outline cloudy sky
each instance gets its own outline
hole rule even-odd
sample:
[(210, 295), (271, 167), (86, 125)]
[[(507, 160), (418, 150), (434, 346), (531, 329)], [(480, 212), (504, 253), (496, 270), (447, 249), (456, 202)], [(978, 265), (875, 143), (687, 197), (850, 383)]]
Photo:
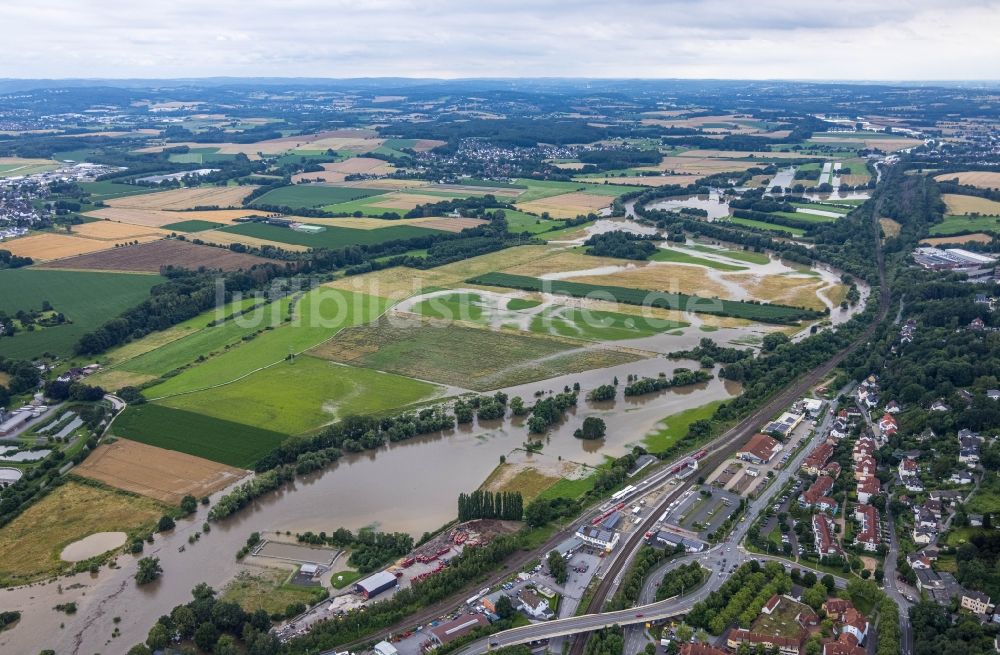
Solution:
[(577, 77), (870, 79), (886, 80), (1000, 79), (1000, 0), (841, 0), (832, 3), (803, 0), (153, 0), (0, 0), (4, 57), (0, 61), (0, 78), (256, 76), (356, 77), (365, 76), (460, 77), (572, 76)]

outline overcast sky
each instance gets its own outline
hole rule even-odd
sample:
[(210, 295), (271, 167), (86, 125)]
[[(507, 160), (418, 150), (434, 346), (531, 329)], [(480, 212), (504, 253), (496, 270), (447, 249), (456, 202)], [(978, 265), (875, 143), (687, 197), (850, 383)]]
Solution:
[(153, 77), (245, 76), (574, 77), (874, 79), (895, 80), (1000, 79), (1000, 0), (841, 0), (834, 2), (799, 0), (209, 0), (0, 0), (0, 32), (4, 43), (0, 77)]

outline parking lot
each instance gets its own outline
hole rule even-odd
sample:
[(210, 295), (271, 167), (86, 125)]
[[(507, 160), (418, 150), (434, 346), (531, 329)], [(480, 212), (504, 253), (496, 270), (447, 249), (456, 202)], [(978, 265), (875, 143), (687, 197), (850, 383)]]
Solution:
[(739, 507), (740, 497), (736, 494), (713, 487), (704, 486), (699, 488), (693, 488), (684, 494), (675, 507), (668, 510), (664, 524), (678, 527), (685, 531), (698, 534), (701, 539), (706, 539), (708, 534), (716, 531)]

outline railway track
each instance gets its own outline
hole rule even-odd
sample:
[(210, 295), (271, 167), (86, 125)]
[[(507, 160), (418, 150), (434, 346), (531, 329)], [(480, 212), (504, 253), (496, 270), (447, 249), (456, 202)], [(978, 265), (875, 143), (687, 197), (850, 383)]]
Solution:
[[(711, 470), (723, 462), (756, 431), (763, 421), (778, 413), (811, 388), (827, 377), (845, 358), (870, 340), (875, 331), (888, 315), (891, 294), (886, 283), (884, 256), (876, 233), (876, 261), (879, 279), (879, 308), (876, 318), (855, 340), (824, 363), (777, 394), (766, 404), (732, 428), (709, 447), (713, 451), (702, 461), (707, 471)], [(619, 551), (619, 555), (608, 569), (586, 608), (584, 613), (597, 613), (601, 611), (617, 585), (617, 580), (631, 560), (631, 556), (662, 513), (674, 499), (694, 483), (690, 480), (686, 480), (664, 499), (654, 512), (650, 513), (637, 530), (632, 534)], [(586, 643), (590, 636), (589, 632), (578, 635), (574, 640), (569, 655), (583, 655)], [(878, 207), (872, 213), (873, 229)]]

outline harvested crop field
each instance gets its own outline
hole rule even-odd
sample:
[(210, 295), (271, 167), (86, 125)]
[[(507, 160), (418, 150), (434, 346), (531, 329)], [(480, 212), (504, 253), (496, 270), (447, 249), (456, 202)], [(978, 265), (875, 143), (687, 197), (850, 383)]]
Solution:
[(653, 170), (670, 171), (676, 174), (705, 176), (723, 172), (740, 172), (751, 168), (767, 165), (761, 162), (731, 160), (722, 158), (701, 156), (666, 156), (657, 167), (643, 167), (642, 170)]
[(571, 192), (532, 201), (517, 204), (518, 210), (538, 214), (545, 212), (556, 218), (573, 218), (581, 214), (587, 214), (608, 207), (614, 199), (615, 195), (603, 195), (581, 192)]
[(234, 219), (256, 215), (266, 215), (270, 213), (249, 209), (244, 210), (190, 211), (185, 212), (132, 208), (105, 208), (86, 213), (86, 216), (143, 226), (160, 228), (166, 225), (186, 220), (202, 220), (216, 222), (223, 224), (230, 224)]
[(59, 556), (65, 546), (97, 532), (120, 531), (133, 534), (150, 529), (167, 508), (155, 500), (74, 481), (70, 481), (57, 487), (0, 530), (0, 551), (5, 555), (0, 561), (0, 584), (7, 586), (26, 583), (53, 575), (69, 567)]
[(938, 246), (943, 244), (966, 243), (974, 242), (977, 243), (990, 243), (994, 238), (989, 234), (979, 233), (965, 235), (928, 238), (921, 240), (921, 244), (925, 244), (933, 246)]
[(946, 204), (948, 214), (967, 215), (972, 214), (989, 215), (993, 216), (1000, 215), (1000, 202), (981, 197), (952, 194), (943, 194), (942, 197)]
[(126, 439), (119, 439), (113, 443), (100, 445), (83, 463), (74, 469), (75, 474), (172, 505), (178, 504), (186, 494), (199, 498), (223, 489), (247, 474), (245, 470), (228, 466), (183, 453), (168, 450)]
[(49, 159), (31, 159), (15, 157), (0, 157), (0, 177), (17, 176), (24, 176), (56, 169), (60, 166), (56, 161)]
[(62, 233), (41, 233), (1, 242), (2, 248), (9, 251), (16, 256), (29, 257), (37, 261), (49, 261), (104, 250), (113, 247), (113, 243), (92, 239), (83, 238)]
[(169, 235), (169, 231), (155, 228), (103, 220), (85, 223), (72, 226), (72, 234), (88, 238), (107, 241), (122, 241), (145, 237), (154, 237), (161, 238)]
[(847, 134), (842, 137), (835, 137), (813, 136), (809, 141), (814, 143), (826, 145), (842, 144), (846, 146), (850, 144), (862, 143), (865, 148), (872, 149), (877, 149), (890, 153), (924, 144), (923, 140), (907, 138), (888, 139), (876, 137), (872, 138), (858, 137)]
[(333, 163), (323, 164), (324, 169), (347, 174), (369, 174), (374, 175), (387, 174), (395, 168), (386, 161), (380, 159), (365, 157), (353, 157), (343, 161)]
[(162, 239), (155, 242), (106, 250), (102, 252), (67, 258), (47, 264), (47, 268), (141, 272), (159, 272), (163, 266), (171, 266), (195, 269), (202, 267), (214, 270), (230, 270), (247, 269), (256, 264), (269, 263), (275, 261), (253, 255), (238, 253), (225, 249), (172, 239)]
[(936, 175), (934, 179), (938, 181), (950, 181), (957, 178), (960, 184), (969, 185), (986, 189), (1000, 189), (1000, 172), (976, 171), (965, 171), (967, 172), (945, 173), (947, 174)]
[(244, 198), (257, 188), (253, 186), (242, 186), (222, 187), (213, 186), (209, 187), (182, 188), (139, 195), (133, 195), (107, 200), (106, 204), (111, 207), (124, 208), (166, 210), (180, 210), (216, 206), (221, 208), (240, 207)]
[(309, 249), (308, 246), (292, 244), (268, 240), (247, 235), (227, 232), (220, 230), (212, 230), (199, 232), (196, 237), (205, 243), (224, 246), (228, 246), (232, 244), (241, 244), (252, 247), (262, 247), (269, 246), (295, 252), (303, 252)]
[(600, 347), (584, 346), (567, 339), (469, 327), (448, 322), (415, 319), (404, 322), (397, 318), (391, 321), (387, 319), (345, 330), (336, 339), (323, 343), (311, 352), (319, 357), (468, 389), (482, 391), (540, 380), (560, 375), (632, 362), (642, 358), (635, 354)]
[(879, 218), (879, 223), (885, 236), (888, 237), (893, 237), (898, 235), (901, 229), (901, 225), (893, 219), (887, 218)]
[(368, 203), (368, 207), (376, 207), (390, 209), (409, 210), (413, 209), (419, 205), (432, 204), (439, 202), (443, 200), (441, 196), (427, 195), (418, 193), (394, 192), (383, 196), (375, 202)]

